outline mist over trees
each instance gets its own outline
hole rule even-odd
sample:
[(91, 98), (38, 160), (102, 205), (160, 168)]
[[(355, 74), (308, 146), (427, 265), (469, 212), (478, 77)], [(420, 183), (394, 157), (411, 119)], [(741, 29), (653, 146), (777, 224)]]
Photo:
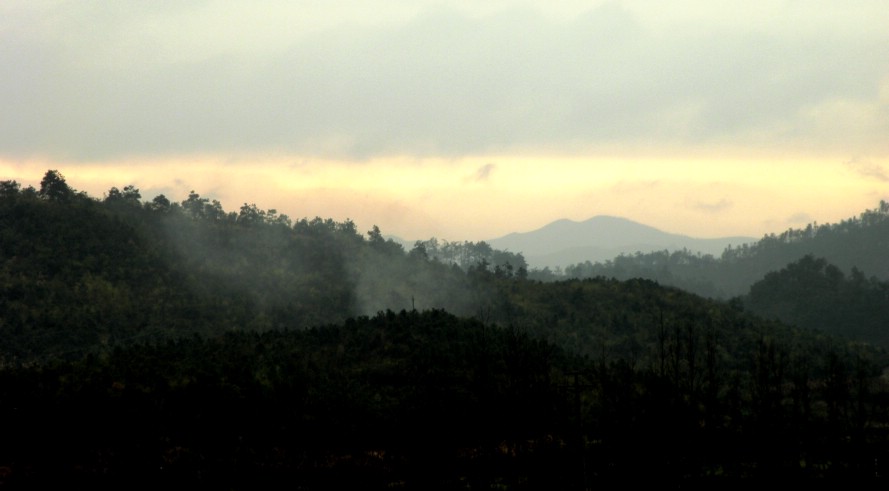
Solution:
[(113, 187), (100, 199), (73, 190), (59, 171), (48, 171), (38, 190), (0, 181), (0, 416), (14, 423), (0, 442), (0, 484), (110, 486), (139, 481), (159, 485), (177, 482), (239, 488), (281, 484), (318, 490), (334, 484), (369, 489), (470, 487), (516, 489), (587, 488), (594, 482), (623, 482), (645, 473), (675, 484), (697, 479), (770, 478), (868, 478), (889, 474), (889, 387), (884, 376), (888, 286), (862, 268), (878, 268), (876, 259), (850, 271), (812, 254), (788, 262), (751, 282), (750, 294), (723, 302), (668, 285), (671, 278), (693, 284), (714, 279), (709, 268), (759, 267), (795, 253), (783, 249), (818, 239), (840, 251), (841, 236), (858, 239), (857, 252), (870, 250), (887, 222), (885, 206), (847, 224), (769, 239), (718, 259), (679, 253), (616, 258), (627, 276), (660, 270), (661, 279), (598, 277), (539, 282), (520, 254), (496, 250), (483, 242), (418, 241), (408, 252), (375, 226), (362, 234), (351, 220), (292, 218), (247, 202), (233, 212), (194, 191), (179, 202), (162, 195), (146, 200), (134, 186)]
[[(142, 203), (140, 191), (132, 186), (110, 189), (101, 200), (70, 189), (60, 172), (48, 171), (38, 192), (6, 180), (0, 188), (0, 246), (3, 253), (3, 328), (8, 334), (4, 356), (27, 357), (29, 352), (64, 352), (79, 345), (114, 344), (118, 339), (141, 338), (160, 339), (194, 333), (206, 334), (238, 329), (258, 330), (303, 328), (343, 321), (348, 318), (387, 310), (444, 308), (459, 315), (475, 315), (488, 292), (469, 286), (473, 274), (484, 272), (506, 278), (520, 274), (526, 266), (522, 256), (493, 250), (484, 243), (439, 243), (434, 239), (406, 253), (400, 244), (385, 239), (377, 226), (363, 235), (352, 222), (318, 218), (293, 220), (287, 216), (246, 203), (237, 211), (226, 211), (221, 203), (193, 191), (179, 203), (161, 195)], [(39, 346), (41, 342), (59, 343), (55, 351)]]

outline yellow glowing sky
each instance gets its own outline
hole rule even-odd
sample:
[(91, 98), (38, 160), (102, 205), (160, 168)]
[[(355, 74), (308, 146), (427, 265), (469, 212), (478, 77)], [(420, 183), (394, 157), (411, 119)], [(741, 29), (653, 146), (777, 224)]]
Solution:
[(721, 0), (562, 0), (410, 0), (267, 0), (197, 0), (186, 2), (69, 2), (53, 0), (5, 0), (0, 5), (0, 177), (36, 187), (46, 169), (61, 170), (71, 186), (99, 198), (113, 186), (136, 185), (146, 200), (160, 194), (181, 202), (191, 189), (235, 212), (246, 202), (292, 216), (352, 219), (364, 231), (377, 224), (384, 232), (407, 239), (488, 240), (510, 232), (533, 230), (561, 218), (580, 220), (603, 214), (622, 216), (671, 232), (706, 237), (763, 234), (851, 217), (889, 197), (889, 12), (885, 0)]
[[(273, 208), (294, 218), (317, 216), (353, 220), (365, 231), (376, 223), (386, 232), (411, 240), (436, 237), (452, 240), (486, 240), (511, 232), (532, 230), (559, 218), (582, 220), (601, 214), (622, 216), (669, 231), (700, 237), (743, 235), (756, 237), (817, 221), (823, 224), (851, 217), (889, 197), (883, 177), (867, 174), (877, 168), (853, 162), (808, 159), (788, 166), (767, 158), (738, 160), (621, 159), (492, 157), (449, 159), (383, 159), (360, 162), (317, 161), (274, 158), (246, 162), (205, 158), (133, 164), (80, 164), (72, 170), (60, 169), (72, 187), (99, 198), (113, 186), (136, 185), (146, 200), (162, 193), (172, 200), (182, 201), (192, 189), (206, 197), (220, 200), (227, 211), (236, 211), (244, 203), (254, 203), (264, 209)], [(0, 163), (0, 174), (35, 187), (51, 162), (12, 163)]]

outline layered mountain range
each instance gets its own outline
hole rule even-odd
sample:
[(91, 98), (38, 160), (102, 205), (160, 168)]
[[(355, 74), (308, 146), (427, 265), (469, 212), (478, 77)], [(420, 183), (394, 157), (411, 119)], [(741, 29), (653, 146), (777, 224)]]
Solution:
[(645, 253), (667, 250), (672, 251), (685, 250), (718, 256), (730, 245), (736, 247), (746, 243), (755, 242), (755, 238), (741, 236), (705, 239), (670, 233), (624, 218), (601, 215), (579, 222), (566, 219), (558, 220), (534, 231), (509, 234), (487, 242), (494, 248), (523, 254), (530, 267), (539, 268), (563, 268), (569, 265), (584, 262), (603, 262), (619, 256), (640, 252)]

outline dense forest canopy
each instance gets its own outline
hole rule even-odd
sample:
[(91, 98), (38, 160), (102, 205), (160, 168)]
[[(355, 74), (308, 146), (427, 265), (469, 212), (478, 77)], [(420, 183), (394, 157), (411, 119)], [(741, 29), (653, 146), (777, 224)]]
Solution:
[(889, 346), (889, 282), (877, 280), (874, 276), (867, 278), (861, 271), (853, 267), (850, 274), (846, 274), (839, 268), (823, 259), (808, 255), (778, 271), (770, 272), (764, 278), (753, 285), (743, 300), (749, 309), (764, 317), (776, 318), (790, 324), (804, 326), (852, 339), (863, 340), (884, 347)]
[(391, 308), (445, 308), (458, 314), (473, 315), (478, 309), (478, 297), (466, 287), (468, 269), (505, 277), (517, 276), (526, 266), (521, 255), (495, 251), (483, 243), (448, 244), (447, 251), (455, 260), (437, 259), (438, 250), (418, 246), (408, 253), (392, 240), (385, 240), (376, 226), (363, 236), (352, 222), (318, 218), (293, 220), (272, 210), (262, 210), (254, 204), (244, 204), (238, 212), (226, 212), (221, 203), (192, 192), (178, 204), (161, 195), (143, 203), (135, 187), (112, 188), (103, 199), (95, 199), (69, 188), (60, 172), (48, 171), (39, 191), (7, 181), (0, 184), (0, 206), (3, 301), (2, 329), (12, 335), (5, 340), (4, 355), (21, 356), (37, 348), (42, 336), (60, 352), (79, 344), (111, 343), (120, 338), (218, 332), (233, 329), (259, 330), (310, 327)]
[[(632, 280), (613, 275), (537, 282), (521, 255), (497, 250), (482, 242), (418, 241), (410, 251), (384, 237), (377, 226), (362, 235), (353, 222), (290, 217), (246, 203), (235, 212), (193, 191), (179, 203), (161, 195), (145, 201), (136, 187), (111, 188), (101, 200), (73, 190), (58, 171), (48, 171), (38, 190), (0, 181), (0, 416), (18, 423), (0, 444), (0, 482), (118, 484), (137, 474), (156, 484), (182, 481), (240, 487), (280, 480), (310, 490), (336, 483), (368, 488), (491, 487), (522, 489), (588, 487), (591, 480), (630, 479), (644, 469), (672, 480), (725, 477), (868, 477), (889, 473), (889, 389), (881, 370), (889, 364), (885, 350), (848, 339), (886, 344), (888, 285), (856, 268), (849, 273), (818, 256), (803, 256), (759, 277), (745, 296), (719, 302), (644, 278), (646, 268), (677, 279), (681, 270), (701, 272), (682, 281), (705, 284), (710, 266), (731, 272), (734, 264), (765, 264), (791, 252), (768, 256), (768, 241), (718, 259), (670, 254), (618, 258), (608, 267), (625, 266)], [(776, 239), (775, 250), (816, 237), (863, 236), (865, 229), (884, 226), (887, 210), (880, 208), (859, 221), (793, 239)]]

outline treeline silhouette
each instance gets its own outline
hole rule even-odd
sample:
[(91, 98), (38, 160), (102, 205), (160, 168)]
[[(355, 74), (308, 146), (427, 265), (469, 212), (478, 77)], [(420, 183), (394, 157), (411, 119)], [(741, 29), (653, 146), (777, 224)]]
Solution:
[(352, 222), (318, 218), (297, 220), (245, 203), (238, 212), (226, 212), (218, 201), (205, 198), (194, 192), (178, 204), (161, 195), (143, 203), (139, 191), (131, 186), (110, 190), (102, 200), (72, 190), (58, 171), (48, 171), (38, 191), (7, 181), (0, 183), (0, 249), (3, 261), (0, 267), (0, 331), (0, 363), (23, 363), (34, 357), (61, 356), (136, 338), (163, 339), (192, 334), (209, 334), (233, 330), (293, 329), (340, 322), (348, 318), (387, 309), (444, 308), (461, 315), (473, 315), (489, 294), (482, 285), (471, 286), (466, 269), (483, 270), (503, 279), (515, 276), (526, 267), (521, 255), (495, 251), (481, 243), (453, 244), (449, 249), (474, 262), (461, 265), (436, 260), (417, 248), (408, 253), (392, 240), (385, 240), (377, 226), (363, 236)]

